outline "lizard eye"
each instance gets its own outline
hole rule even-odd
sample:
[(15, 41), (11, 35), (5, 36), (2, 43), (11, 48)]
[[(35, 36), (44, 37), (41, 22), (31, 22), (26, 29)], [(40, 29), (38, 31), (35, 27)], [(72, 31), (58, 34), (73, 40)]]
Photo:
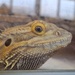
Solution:
[(35, 29), (35, 31), (40, 33), (41, 31), (42, 33), (42, 29), (43, 30), (41, 26), (36, 26)]
[(32, 32), (36, 33), (34, 34), (43, 35), (44, 34), (46, 29), (44, 24), (43, 23), (39, 21), (35, 21), (32, 25)]
[(5, 43), (5, 46), (9, 46), (10, 45), (12, 40), (11, 39), (7, 39)]

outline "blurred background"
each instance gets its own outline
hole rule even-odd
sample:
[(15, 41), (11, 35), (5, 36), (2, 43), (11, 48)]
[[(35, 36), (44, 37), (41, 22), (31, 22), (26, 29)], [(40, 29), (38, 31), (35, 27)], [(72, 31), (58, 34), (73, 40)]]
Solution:
[(40, 69), (66, 69), (64, 70), (71, 69), (75, 69), (75, 0), (0, 0), (0, 29), (4, 29), (8, 27), (12, 27), (16, 25), (20, 25), (25, 24), (31, 21), (41, 19), (47, 22), (51, 22), (57, 25), (58, 26), (63, 28), (71, 32), (73, 35), (72, 43), (65, 48), (60, 50), (53, 55), (54, 56), (50, 58)]

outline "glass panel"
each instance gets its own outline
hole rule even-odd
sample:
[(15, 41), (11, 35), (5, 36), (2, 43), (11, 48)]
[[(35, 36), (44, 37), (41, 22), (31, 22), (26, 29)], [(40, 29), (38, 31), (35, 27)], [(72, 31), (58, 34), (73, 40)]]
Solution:
[(0, 5), (5, 4), (9, 6), (10, 6), (10, 0), (0, 0)]
[(0, 0), (0, 14), (9, 14), (10, 12), (10, 0)]
[(74, 1), (72, 0), (61, 0), (61, 4), (60, 8), (61, 6), (60, 12), (60, 16), (61, 18), (70, 19), (74, 19)]
[(13, 0), (13, 12), (16, 13), (25, 14), (29, 14), (34, 15), (35, 13), (35, 0)]
[[(75, 68), (75, 23), (74, 18), (75, 16), (74, 11), (75, 13), (74, 6), (74, 1), (68, 0), (61, 0), (60, 8), (59, 12), (60, 11), (58, 15), (57, 14), (58, 4), (58, 0), (20, 0), (0, 0), (0, 70), (38, 70), (48, 70), (46, 71), (55, 70), (74, 70)], [(37, 14), (36, 16), (36, 12), (37, 10)], [(10, 7), (11, 9), (8, 8)], [(59, 19), (58, 17), (59, 14)], [(73, 35), (73, 40), (72, 38)], [(41, 4), (41, 8), (40, 6)], [(39, 3), (40, 2), (42, 3)], [(63, 48), (64, 47), (66, 48)]]
[(59, 0), (41, 0), (41, 12), (40, 10), (41, 15), (53, 17), (57, 17), (57, 1)]

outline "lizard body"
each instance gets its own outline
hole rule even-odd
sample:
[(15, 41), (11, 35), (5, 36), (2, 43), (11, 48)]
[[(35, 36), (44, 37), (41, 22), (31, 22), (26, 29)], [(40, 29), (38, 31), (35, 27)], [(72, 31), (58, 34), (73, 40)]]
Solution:
[(11, 70), (9, 69), (18, 70), (25, 70), (36, 69), (38, 68), (47, 61), (50, 57), (52, 52), (53, 52), (59, 49), (60, 48), (65, 47), (70, 43), (72, 38), (72, 34), (69, 32), (63, 29), (58, 27), (55, 25), (51, 23), (47, 23), (43, 21), (39, 20), (35, 20), (35, 21), (29, 23), (25, 25), (17, 26), (5, 29), (0, 35), (0, 70)]

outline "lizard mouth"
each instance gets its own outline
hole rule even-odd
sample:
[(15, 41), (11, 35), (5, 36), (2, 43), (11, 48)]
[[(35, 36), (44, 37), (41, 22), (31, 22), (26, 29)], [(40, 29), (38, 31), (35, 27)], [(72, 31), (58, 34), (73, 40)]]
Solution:
[(47, 40), (45, 38), (46, 41), (41, 40), (43, 41), (37, 41), (33, 43), (35, 44), (28, 44), (28, 47), (32, 47), (33, 48), (37, 47), (40, 48), (41, 46), (44, 50), (48, 50), (46, 49), (53, 51), (63, 47), (65, 47), (69, 44), (71, 43), (72, 38), (72, 34), (68, 32), (66, 33), (68, 34), (65, 34), (57, 38), (52, 38), (51, 36), (51, 38)]

